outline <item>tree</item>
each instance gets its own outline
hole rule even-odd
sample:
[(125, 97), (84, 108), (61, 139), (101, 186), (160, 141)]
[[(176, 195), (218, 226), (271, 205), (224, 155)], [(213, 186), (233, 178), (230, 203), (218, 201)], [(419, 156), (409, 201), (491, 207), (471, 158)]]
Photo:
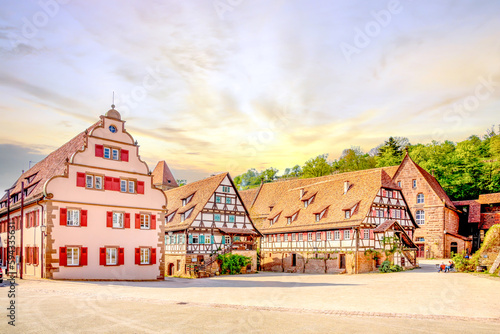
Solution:
[(261, 174), (260, 175), (264, 182), (270, 182), (276, 179), (276, 174), (277, 174), (279, 170), (271, 167), (261, 172)]
[(183, 179), (177, 179), (176, 181), (178, 185), (179, 186), (183, 186), (187, 184), (187, 180)]
[(301, 177), (303, 174), (302, 168), (298, 165), (296, 165), (292, 168), (286, 168), (284, 173), (282, 177), (285, 178), (297, 177)]
[(402, 137), (393, 137), (391, 136), (384, 144), (378, 147), (378, 152), (376, 158), (377, 163), (377, 167), (381, 167), (397, 165), (402, 161), (403, 155), (403, 149), (410, 145), (408, 138)]
[(243, 190), (253, 188), (258, 186), (261, 182), (261, 176), (259, 172), (255, 169), (254, 168), (250, 169), (245, 173), (234, 178), (235, 185), (237, 186), (239, 190)]
[(332, 174), (333, 170), (332, 166), (327, 162), (328, 154), (323, 154), (316, 157), (317, 158), (312, 158), (305, 162), (304, 166), (302, 168), (303, 174), (302, 178), (310, 178), (322, 176)]
[(375, 158), (363, 152), (360, 147), (352, 147), (349, 149), (345, 149), (339, 159), (332, 164), (334, 169), (335, 170), (341, 172), (348, 172), (366, 169), (373, 168), (376, 166)]

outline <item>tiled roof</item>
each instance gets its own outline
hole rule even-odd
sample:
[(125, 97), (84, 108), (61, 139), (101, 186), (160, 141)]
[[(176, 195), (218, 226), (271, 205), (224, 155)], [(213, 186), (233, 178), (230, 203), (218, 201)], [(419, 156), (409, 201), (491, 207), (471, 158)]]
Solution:
[(401, 232), (401, 234), (402, 240), (405, 245), (410, 248), (417, 248), (417, 247), (405, 231), (404, 229), (397, 221), (393, 220), (388, 220), (376, 227), (373, 231), (375, 233), (382, 233), (392, 228), (394, 230)]
[(500, 193), (492, 193), (490, 194), (485, 194), (479, 195), (479, 197), (478, 202), (481, 204), (487, 204), (500, 203)]
[(468, 206), (468, 222), (471, 223), (480, 223), (481, 219), (481, 204), (477, 201), (479, 200), (464, 200), (462, 201), (452, 201), (456, 208), (457, 207), (464, 206)]
[[(392, 189), (400, 189), (383, 168), (373, 169), (332, 175), (316, 178), (285, 181), (264, 184), (251, 210), (251, 216), (262, 233), (277, 233), (283, 231), (300, 231), (357, 226), (364, 220), (378, 191), (382, 186)], [(305, 194), (316, 194), (310, 204), (305, 209), (301, 196), (302, 188)], [(358, 204), (350, 219), (346, 219), (342, 208)], [(314, 214), (328, 206), (331, 205), (320, 221), (316, 223)], [(287, 223), (286, 215), (299, 211), (296, 220), (289, 225)], [(271, 227), (269, 219), (275, 217), (278, 212), (283, 212), (276, 221)], [(344, 184), (347, 180), (351, 185), (349, 191), (344, 195)], [(272, 205), (272, 210), (268, 209)]]
[[(172, 221), (166, 224), (166, 230), (175, 229), (182, 227), (188, 228), (202, 209), (203, 209), (210, 198), (220, 184), (229, 173), (222, 173), (217, 175), (179, 187), (165, 191), (167, 198), (167, 215), (173, 212), (178, 211), (175, 215)], [(189, 217), (182, 222), (178, 213), (186, 211), (185, 208), (192, 207), (194, 207), (194, 208)], [(183, 208), (182, 200), (193, 194), (194, 195), (190, 201)]]
[(401, 168), (406, 160), (413, 164), (420, 173), (424, 178), (431, 188), (440, 199), (445, 201), (445, 205), (451, 209), (456, 210), (456, 209), (451, 200), (437, 180), (437, 179), (413, 161), (407, 152), (399, 168)]
[(156, 185), (163, 185), (171, 187), (178, 187), (178, 185), (171, 171), (165, 161), (159, 161), (156, 166), (152, 173), (153, 179), (153, 184)]
[(247, 208), (250, 208), (251, 207), (256, 196), (259, 190), (259, 188), (254, 188), (246, 190), (240, 191), (239, 192), (240, 196), (244, 204)]
[(470, 241), (471, 239), (467, 237), (460, 235), (456, 233), (446, 232), (447, 235), (451, 235), (452, 236), (466, 241)]
[[(21, 192), (21, 182), (25, 181), (24, 189), (28, 189), (28, 193), (25, 197), (25, 203), (36, 198), (41, 197), (44, 185), (51, 177), (58, 175), (63, 175), (66, 169), (66, 160), (71, 158), (72, 155), (86, 144), (86, 132), (84, 131), (79, 134), (68, 142), (50, 154), (21, 175), (14, 184), (14, 187), (11, 191), (11, 195)], [(88, 134), (96, 127), (100, 124), (100, 120), (86, 130)], [(6, 200), (7, 193), (2, 197), (2, 201)], [(31, 176), (34, 176), (28, 184), (26, 178), (30, 179)], [(4, 207), (1, 211), (6, 211)]]

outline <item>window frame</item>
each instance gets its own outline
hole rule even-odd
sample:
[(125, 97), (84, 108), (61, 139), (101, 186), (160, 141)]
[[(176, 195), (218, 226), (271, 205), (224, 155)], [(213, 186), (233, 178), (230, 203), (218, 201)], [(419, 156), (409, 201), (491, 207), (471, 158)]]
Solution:
[(213, 218), (215, 222), (222, 222), (222, 215), (220, 214), (214, 214), (214, 217)]
[(341, 238), (341, 234), (339, 230), (335, 230), (334, 233), (334, 239), (332, 240), (340, 240)]
[(414, 179), (412, 181), (412, 188), (415, 189), (417, 188), (417, 181), (418, 180)]
[(327, 241), (331, 241), (332, 239), (332, 231), (327, 231), (326, 235), (326, 239)]
[(418, 193), (417, 196), (416, 200), (417, 204), (424, 204), (425, 202), (425, 195), (422, 193)]
[[(145, 230), (150, 230), (151, 228), (151, 214), (147, 213), (140, 213), (140, 229)], [(146, 221), (147, 219), (147, 223), (146, 225)]]
[[(118, 265), (118, 254), (119, 252), (117, 247), (106, 247), (106, 266), (113, 266)], [(111, 257), (110, 253), (113, 251), (114, 249), (115, 254), (115, 258), (114, 256), (115, 261), (116, 262), (112, 263), (109, 261), (108, 261)]]
[(417, 210), (415, 214), (415, 218), (417, 225), (424, 225), (425, 223), (425, 211), (423, 210)]
[[(125, 223), (124, 221), (125, 217), (125, 213), (120, 211), (112, 211), (113, 214), (112, 219), (112, 228), (119, 229), (124, 229), (125, 227)], [(118, 215), (120, 215), (121, 219), (121, 226), (114, 226), (117, 225), (118, 225)], [(115, 222), (115, 220), (116, 221), (116, 225)], [(116, 220), (115, 219), (116, 216)]]
[(234, 215), (229, 215), (228, 218), (228, 222), (231, 223), (235, 223), (236, 221), (236, 216)]
[[(75, 208), (67, 208), (66, 215), (66, 226), (76, 227), (80, 227), (81, 225), (81, 209)], [(75, 223), (70, 224), (70, 216), (74, 217), (75, 212), (77, 212), (78, 222), (78, 224), (73, 224)], [(72, 214), (69, 213), (71, 212)]]
[(308, 232), (307, 237), (307, 241), (312, 241), (312, 232)]
[[(151, 264), (151, 248), (149, 247), (139, 247), (140, 249), (140, 259), (139, 264), (142, 265), (147, 265)], [(147, 256), (147, 262), (143, 261), (146, 256)]]
[(366, 229), (364, 229), (363, 234), (363, 238), (366, 239), (370, 239), (370, 230)]
[(343, 231), (343, 239), (346, 240), (350, 240), (350, 233), (351, 231), (347, 229)]
[[(80, 266), (81, 260), (81, 247), (75, 246), (66, 246), (66, 266), (72, 266), (70, 267)], [(74, 250), (76, 250), (77, 258), (77, 264), (73, 263), (74, 261), (75, 259), (73, 255), (74, 255)], [(72, 263), (70, 263), (70, 252), (71, 254), (71, 261)], [(70, 251), (71, 249), (71, 253)]]

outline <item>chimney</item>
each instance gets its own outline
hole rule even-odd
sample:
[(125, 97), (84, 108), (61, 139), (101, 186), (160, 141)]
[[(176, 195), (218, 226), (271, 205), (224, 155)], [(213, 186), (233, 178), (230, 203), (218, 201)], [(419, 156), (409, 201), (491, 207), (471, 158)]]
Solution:
[(348, 192), (350, 185), (349, 181), (345, 181), (344, 184), (344, 194), (346, 194)]
[(303, 197), (304, 195), (304, 189), (302, 189), (304, 188), (300, 189), (300, 201)]

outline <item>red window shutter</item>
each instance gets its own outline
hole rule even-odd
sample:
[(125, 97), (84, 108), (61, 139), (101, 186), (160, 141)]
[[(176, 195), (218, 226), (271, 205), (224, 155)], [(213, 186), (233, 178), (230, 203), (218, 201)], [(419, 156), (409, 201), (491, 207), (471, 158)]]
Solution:
[(118, 251), (118, 265), (124, 265), (124, 248), (119, 248)]
[(281, 234), (280, 240), (283, 241), (284, 241), (284, 234)]
[(29, 253), (30, 255), (30, 261), (33, 265), (35, 263), (34, 258), (34, 247), (30, 247), (30, 251), (29, 249), (30, 253)]
[(322, 231), (324, 232), (321, 232), (321, 240), (324, 241), (326, 240), (326, 232)]
[(80, 225), (83, 226), (87, 226), (87, 210), (81, 210), (81, 220)]
[(25, 262), (28, 264), (30, 264), (29, 253), (29, 247), (25, 247), (25, 252), (24, 256), (25, 258)]
[(80, 265), (82, 266), (86, 266), (88, 263), (87, 247), (81, 247), (81, 256)]
[(364, 229), (360, 229), (359, 231), (360, 235), (360, 239), (364, 239)]
[(39, 264), (38, 258), (39, 256), (39, 248), (37, 247), (35, 247), (34, 254), (34, 264), (37, 265)]
[(40, 222), (40, 211), (36, 211), (35, 224), (35, 226), (39, 226)]
[(355, 231), (353, 228), (350, 233), (350, 238), (351, 240), (354, 239), (354, 235)]
[(113, 178), (113, 183), (112, 190), (116, 191), (120, 191), (120, 178)]
[(106, 248), (103, 247), (99, 249), (99, 264), (102, 265), (106, 265)]
[(106, 218), (106, 226), (108, 227), (112, 227), (113, 221), (113, 212), (109, 212), (108, 210)]
[(137, 181), (137, 193), (140, 194), (144, 194), (144, 184), (146, 184), (142, 181)]
[(135, 216), (135, 227), (136, 229), (140, 229), (140, 214), (136, 213)]
[(292, 235), (290, 232), (288, 235), (288, 240), (293, 241), (292, 239)]
[(124, 226), (124, 228), (130, 228), (130, 213), (125, 213)]
[(124, 161), (128, 162), (129, 160), (129, 151), (127, 150), (121, 150), (121, 160)]
[(140, 263), (140, 248), (135, 248), (135, 264), (139, 265)]
[(373, 230), (370, 230), (370, 239), (373, 240), (374, 240), (374, 234)]
[(342, 230), (338, 231), (340, 232), (340, 240), (344, 240), (344, 231)]
[(303, 233), (303, 241), (307, 241), (308, 240), (307, 237), (307, 233)]
[(77, 172), (77, 186), (80, 187), (85, 187), (85, 173), (83, 173)]
[(152, 230), (155, 230), (156, 228), (156, 215), (151, 215), (151, 225), (150, 225)]
[(59, 250), (59, 265), (62, 266), (66, 266), (67, 264), (67, 258), (66, 247), (60, 247)]
[(156, 264), (156, 248), (151, 248), (151, 259), (150, 264)]
[(60, 225), (67, 225), (67, 209), (65, 208), (61, 208), (60, 211)]
[(106, 190), (113, 190), (113, 184), (112, 182), (113, 178), (111, 177), (105, 177), (104, 188)]
[(95, 147), (95, 156), (98, 157), (103, 157), (103, 152), (104, 148), (103, 145), (100, 145), (96, 144)]

